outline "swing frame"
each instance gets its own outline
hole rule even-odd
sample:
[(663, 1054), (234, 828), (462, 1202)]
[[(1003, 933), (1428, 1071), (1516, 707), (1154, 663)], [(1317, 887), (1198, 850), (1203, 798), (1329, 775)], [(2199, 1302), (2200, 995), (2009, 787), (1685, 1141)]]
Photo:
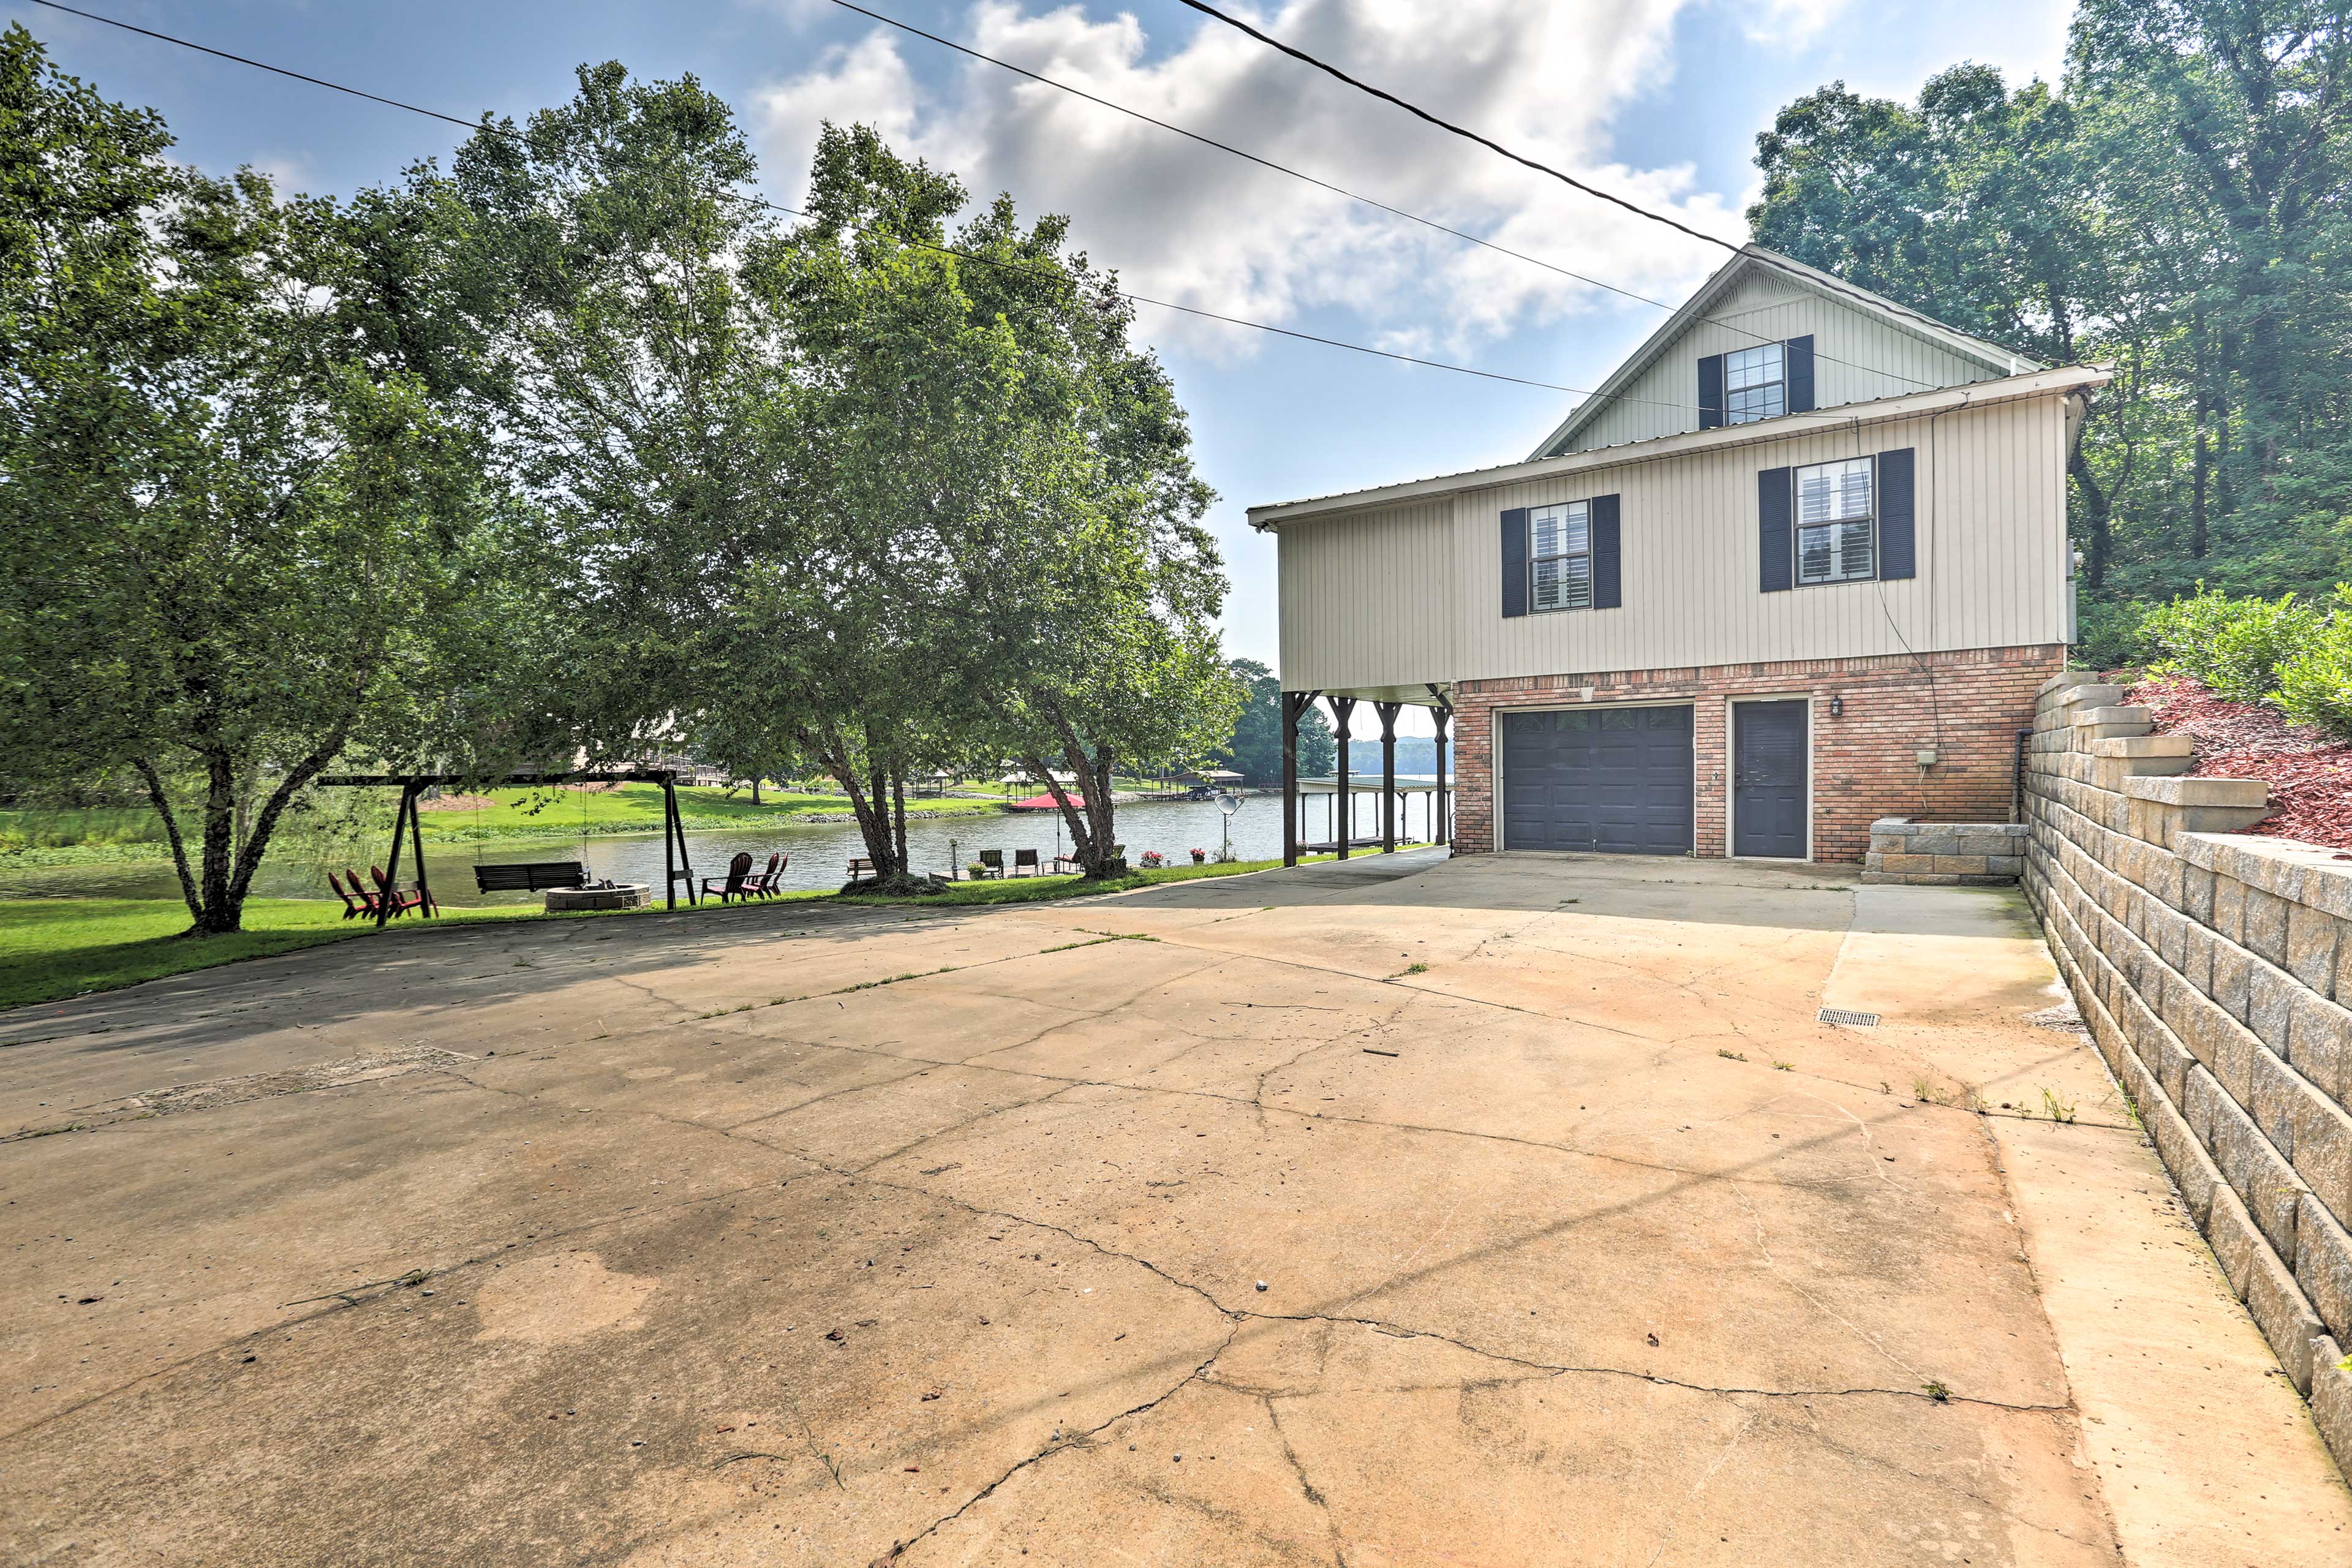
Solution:
[[(698, 886), (688, 859), (676, 792), (677, 774), (675, 770), (613, 772), (515, 773), (491, 776), (436, 773), (321, 775), (316, 782), (319, 785), (343, 787), (400, 787), (402, 794), (393, 832), (386, 881), (396, 884), (404, 837), (414, 849), (421, 914), (427, 920), (436, 917), (426, 879), (417, 800), (425, 788), (448, 785), (522, 786), (571, 784), (652, 783), (664, 787), (666, 908), (676, 910), (677, 881), (685, 879), (690, 905), (699, 905)], [(374, 923), (382, 928), (391, 916), (391, 899), (381, 899)]]

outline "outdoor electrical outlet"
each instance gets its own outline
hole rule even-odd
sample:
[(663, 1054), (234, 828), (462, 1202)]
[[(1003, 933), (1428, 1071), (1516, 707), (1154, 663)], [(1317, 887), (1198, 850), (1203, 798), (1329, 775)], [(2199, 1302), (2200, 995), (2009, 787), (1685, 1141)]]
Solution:
[(1934, 766), (1937, 760), (1937, 753), (1935, 748), (1920, 748), (1915, 755), (1918, 766), (1925, 768)]

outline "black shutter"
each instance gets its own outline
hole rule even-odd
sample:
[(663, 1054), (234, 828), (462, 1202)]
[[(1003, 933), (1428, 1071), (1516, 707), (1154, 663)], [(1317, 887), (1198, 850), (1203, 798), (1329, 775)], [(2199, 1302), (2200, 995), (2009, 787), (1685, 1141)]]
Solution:
[(1592, 579), (1591, 607), (1596, 609), (1622, 607), (1620, 534), (1620, 496), (1612, 494), (1593, 499), (1590, 503)]
[(1724, 425), (1724, 355), (1717, 354), (1702, 357), (1698, 363), (1698, 390), (1699, 428), (1704, 429), (1717, 427)]
[(1916, 577), (1915, 449), (1906, 448), (1879, 453), (1876, 464), (1878, 523), (1879, 576), (1884, 580), (1908, 579)]
[(1528, 512), (1525, 508), (1505, 510), (1501, 515), (1501, 615), (1507, 619), (1527, 615), (1528, 564)]
[(1793, 413), (1814, 411), (1817, 406), (1815, 388), (1813, 339), (1810, 334), (1787, 340), (1784, 348), (1784, 366), (1787, 412)]
[(1760, 472), (1759, 478), (1759, 592), (1789, 591), (1792, 586), (1791, 498), (1791, 470), (1786, 467)]

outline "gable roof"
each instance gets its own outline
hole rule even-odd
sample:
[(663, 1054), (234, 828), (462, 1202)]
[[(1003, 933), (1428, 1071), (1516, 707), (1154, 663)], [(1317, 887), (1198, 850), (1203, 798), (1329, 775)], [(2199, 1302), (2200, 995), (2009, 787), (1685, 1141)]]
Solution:
[(1880, 320), (1886, 324), (1980, 365), (1998, 377), (2046, 369), (2042, 363), (1992, 342), (1949, 327), (1916, 310), (1751, 242), (1726, 262), (1530, 454), (1530, 461), (1555, 455), (1646, 371), (1689, 329), (1702, 321), (1748, 276), (1761, 271)]

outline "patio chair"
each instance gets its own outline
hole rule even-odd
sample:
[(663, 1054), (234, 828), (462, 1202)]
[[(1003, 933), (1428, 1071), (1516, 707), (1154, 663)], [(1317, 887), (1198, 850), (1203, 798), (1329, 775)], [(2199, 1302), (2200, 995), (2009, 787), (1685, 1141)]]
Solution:
[(723, 879), (705, 878), (700, 884), (700, 890), (704, 895), (717, 894), (724, 903), (739, 898), (747, 898), (746, 882), (751, 875), (754, 857), (748, 851), (740, 851), (730, 859), (728, 873)]
[(348, 889), (331, 868), (326, 874), (331, 888), (343, 903), (345, 920), (373, 915), (376, 907), (373, 896), (361, 886), (358, 878), (354, 875)]
[(1034, 876), (1042, 874), (1038, 851), (1033, 848), (1014, 850), (1013, 875), (1019, 875), (1025, 867), (1029, 875)]
[(1005, 873), (1003, 852), (1000, 849), (981, 849), (978, 854), (978, 863), (982, 867), (981, 877), (986, 879), (1002, 879)]
[(789, 854), (772, 853), (766, 869), (746, 885), (746, 895), (763, 899), (772, 896), (781, 890), (780, 884), (783, 869), (789, 865)]
[(392, 917), (395, 918), (413, 910), (422, 910), (428, 915), (437, 913), (437, 907), (423, 890), (412, 888), (404, 892), (394, 887), (383, 870), (372, 863), (370, 870), (380, 903), (388, 902)]

